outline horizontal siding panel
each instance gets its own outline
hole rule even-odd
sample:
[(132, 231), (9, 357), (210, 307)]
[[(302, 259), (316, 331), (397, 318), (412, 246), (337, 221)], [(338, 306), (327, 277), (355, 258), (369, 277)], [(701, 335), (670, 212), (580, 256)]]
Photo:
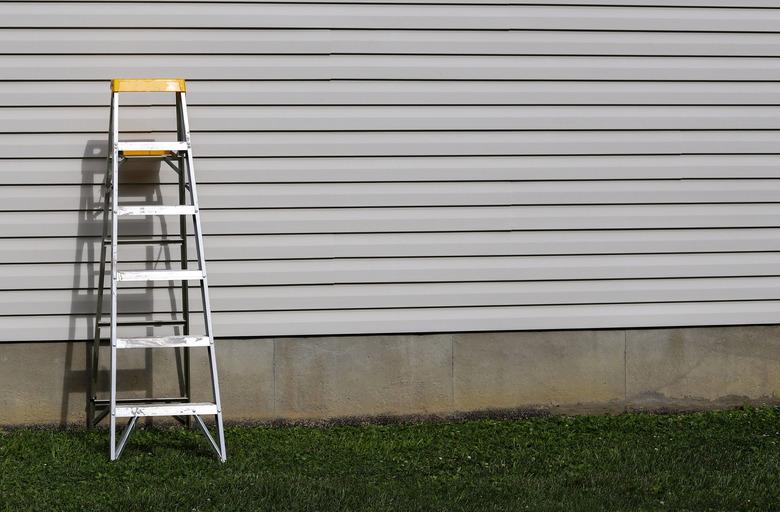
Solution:
[[(778, 153), (778, 131), (636, 131), (540, 131), (384, 132), (209, 132), (192, 134), (193, 146), (200, 156), (220, 157), (243, 156), (375, 156), (472, 155), (561, 155), (723, 153)], [(104, 134), (94, 133), (72, 134), (7, 134), (0, 137), (0, 158), (19, 158), (46, 157), (57, 158), (106, 157), (106, 142)], [(171, 140), (171, 135), (151, 133), (143, 135), (125, 135), (124, 141)]]
[[(411, 309), (348, 311), (341, 312), (325, 311), (306, 314), (295, 312), (254, 313), (243, 315), (235, 313), (218, 315), (214, 318), (223, 328), (225, 337), (231, 335), (231, 331), (249, 330), (242, 325), (251, 324), (256, 332), (274, 336), (291, 334), (385, 332), (451, 332), (492, 329), (503, 330), (552, 329), (611, 327), (646, 327), (776, 323), (780, 302), (767, 301), (759, 303), (744, 303), (736, 302), (712, 303), (620, 305), (548, 306), (501, 308), (460, 308), (429, 310)], [(231, 327), (225, 324), (236, 321)]]
[[(450, 207), (330, 209), (209, 210), (202, 213), (204, 233), (213, 235), (234, 234), (306, 234), (313, 233), (479, 231), (604, 229), (656, 229), (754, 227), (780, 227), (780, 204), (733, 204), (728, 206), (716, 205), (651, 205), (470, 207), (466, 208)], [(93, 212), (14, 212), (1, 216), (0, 237), (97, 236), (102, 232), (102, 220)], [(178, 221), (156, 219), (120, 219), (120, 231), (128, 236), (178, 232)]]
[[(200, 189), (200, 206), (207, 209), (248, 208), (308, 208), (426, 206), (483, 206), (590, 204), (738, 203), (780, 202), (780, 180), (747, 180), (587, 181), (451, 183), (400, 183), (266, 184), (201, 184)], [(102, 210), (102, 186), (41, 186), (36, 187), (22, 186), (0, 186), (0, 211)], [(178, 200), (178, 187), (174, 185), (146, 185), (126, 184), (120, 187), (120, 204), (126, 206), (152, 204), (175, 204)]]
[(70, 30), (20, 29), (0, 29), (0, 47), (5, 54), (297, 54), (332, 54), (337, 53), (360, 54), (497, 55), (617, 55), (728, 56), (780, 56), (780, 34), (701, 33), (635, 32), (531, 31), (385, 30), (244, 30), (184, 29), (180, 30), (154, 29), (118, 30), (91, 28)]
[[(189, 112), (192, 132), (271, 131), (304, 131), (517, 130), (722, 130), (780, 129), (780, 106), (462, 106), (322, 106), (248, 107), (209, 106), (191, 108)], [(98, 107), (75, 108), (0, 108), (0, 117), (8, 122), (0, 128), (0, 133), (99, 132), (106, 129), (107, 108)], [(119, 128), (124, 132), (175, 131), (176, 127), (171, 107), (137, 108), (121, 109)]]
[[(587, 5), (599, 6), (676, 7), (730, 7), (753, 8), (780, 8), (780, 2), (776, 0), (687, 0), (680, 2), (672, 2), (672, 0), (588, 0)], [(496, 5), (496, 0), (424, 0), (416, 3), (428, 5), (445, 4)], [(359, 3), (354, 0), (284, 0), (286, 4), (305, 3), (348, 4)], [(583, 0), (545, 0), (543, 5), (583, 5)], [(359, 4), (409, 4), (408, 0), (361, 0)], [(513, 5), (540, 4), (540, 0), (509, 0), (500, 3), (503, 5)], [(188, 0), (189, 3), (235, 3), (235, 0)], [(278, 0), (256, 0), (251, 3), (278, 3)], [(111, 0), (115, 2), (136, 3), (140, 0)], [(49, 4), (52, 0), (32, 0), (32, 3), (44, 1)], [(53, 0), (67, 2), (72, 0)]]
[(668, 8), (664, 7), (638, 9), (627, 7), (516, 5), (451, 5), (443, 6), (416, 4), (394, 5), (281, 4), (234, 4), (228, 9), (216, 9), (206, 4), (190, 4), (183, 8), (175, 3), (134, 3), (131, 10), (126, 5), (106, 3), (36, 3), (8, 2), (3, 5), (4, 14), (0, 27), (33, 27), (37, 26), (70, 28), (89, 27), (116, 28), (134, 27), (219, 28), (328, 28), (497, 29), (641, 30), (710, 31), (778, 31), (780, 12), (773, 10), (737, 9)]
[[(198, 183), (305, 183), (376, 182), (419, 182), (432, 181), (445, 182), (511, 181), (680, 179), (780, 178), (780, 155), (661, 155), (577, 156), (414, 157), (312, 158), (196, 158)], [(102, 184), (107, 166), (104, 159), (29, 159), (0, 159), (0, 185), (80, 184), (85, 183)], [(176, 175), (160, 162), (135, 159), (123, 163), (119, 179), (124, 183), (171, 183)], [(202, 200), (211, 201), (210, 194), (205, 194)], [(33, 193), (28, 186), (24, 194)]]
[[(214, 312), (227, 311), (330, 310), (483, 306), (579, 304), (698, 301), (775, 300), (780, 294), (780, 278), (682, 279), (520, 282), (393, 284), (282, 286), (211, 288), (212, 307)], [(45, 290), (25, 290), (21, 291), (0, 291), (0, 306), (6, 315), (24, 314), (34, 306), (40, 314), (90, 314), (94, 312), (96, 298), (93, 291)], [(118, 310), (126, 314), (164, 313), (177, 310), (181, 307), (178, 296), (170, 289), (120, 288)], [(190, 297), (192, 311), (202, 311), (198, 290), (191, 290)], [(104, 297), (104, 308), (109, 309), (110, 296)]]
[(724, 57), (641, 57), (487, 56), (439, 56), (435, 58), (422, 55), (234, 55), (205, 57), (192, 55), (62, 55), (0, 55), (0, 65), (5, 80), (104, 80), (113, 76), (185, 76), (189, 79), (274, 80), (382, 79), (389, 80), (627, 80), (670, 81), (674, 80), (755, 81), (780, 81), (780, 58), (759, 57), (747, 59)]
[[(354, 80), (274, 81), (189, 81), (188, 85), (188, 103), (195, 106), (204, 105), (482, 105), (594, 105), (780, 105), (780, 82), (652, 82), (630, 81), (621, 82), (533, 81), (428, 81), (408, 80), (358, 81)], [(27, 81), (0, 82), (0, 106), (102, 106), (108, 109), (110, 98), (108, 82), (98, 81), (45, 82)], [(171, 95), (149, 94), (123, 95), (122, 105), (173, 104)], [(106, 113), (100, 130), (107, 129)]]
[[(649, 7), (659, 6), (672, 7), (703, 7), (710, 8), (714, 7), (767, 8), (780, 8), (780, 2), (776, 0), (688, 0), (677, 2), (669, 0), (589, 0), (588, 5), (609, 6), (626, 6)], [(583, 0), (545, 0), (544, 5), (581, 5)], [(509, 0), (509, 4), (537, 4), (539, 0)], [(463, 0), (470, 4), (489, 3), (494, 0)], [(370, 3), (377, 2), (384, 3), (385, 0), (361, 0), (361, 3)], [(328, 3), (339, 3), (351, 0), (327, 0)], [(425, 3), (438, 3), (439, 0), (426, 0)], [(303, 2), (309, 0), (286, 0), (290, 2)], [(400, 0), (390, 0), (391, 4)], [(136, 0), (116, 0), (120, 1), (138, 1)], [(212, 0), (193, 0), (198, 2)], [(215, 0), (219, 1), (229, 1), (227, 0)], [(445, 2), (450, 0), (440, 0)]]
[[(578, 231), (561, 231), (424, 233), (269, 235), (205, 236), (206, 255), (210, 261), (235, 259), (237, 254), (246, 260), (263, 259), (339, 258), (487, 256), (509, 255), (616, 254), (719, 252), (748, 251), (780, 251), (780, 229), (764, 228), (712, 229)], [(92, 235), (76, 238), (5, 238), (0, 245), (0, 263), (98, 262), (100, 241)], [(122, 260), (139, 261), (149, 259), (148, 248), (140, 246), (130, 246), (122, 249)], [(152, 252), (154, 262), (178, 257), (178, 252), (173, 248), (166, 250), (158, 248)]]
[[(516, 257), (372, 258), (245, 261), (211, 260), (208, 265), (209, 280), (211, 287), (244, 286), (380, 283), (408, 283), (573, 280), (596, 279), (647, 279), (654, 278), (775, 276), (780, 274), (780, 253), (738, 253), (698, 254), (535, 256)], [(0, 265), (0, 290), (72, 289), (78, 294), (97, 287), (99, 267), (96, 263), (51, 263), (47, 264), (16, 264)], [(177, 268), (179, 261), (170, 266), (161, 261), (151, 264), (141, 261), (123, 263), (122, 269), (154, 269)]]
[[(649, 6), (682, 7), (737, 7), (780, 8), (779, 0), (687, 0), (676, 2), (668, 0), (589, 0), (587, 5), (610, 6), (630, 6), (645, 7)], [(583, 0), (544, 0), (545, 5), (582, 5)], [(539, 0), (508, 0), (508, 4), (538, 4)], [(467, 3), (479, 4), (492, 2), (494, 0), (467, 0)], [(361, 3), (371, 3), (376, 2), (385, 3), (385, 0), (361, 0)], [(327, 0), (328, 3), (338, 3), (352, 0)], [(439, 0), (426, 0), (425, 3), (438, 3)], [(309, 0), (286, 0), (290, 2), (304, 2)], [(396, 0), (388, 0), (392, 3), (400, 2)], [(138, 1), (136, 0), (115, 0), (119, 1)], [(198, 2), (212, 0), (193, 0)], [(214, 0), (219, 2), (229, 0)], [(450, 0), (440, 0), (445, 2)]]
[[(514, 330), (664, 327), (709, 325), (776, 324), (780, 301), (729, 302), (680, 303), (494, 307), (358, 310), (214, 313), (215, 334), (219, 337), (386, 333), (455, 332), (486, 330)], [(4, 329), (0, 333), (1, 341), (86, 340), (92, 336), (92, 319), (88, 316), (63, 316), (24, 316), (3, 318)], [(195, 315), (192, 325), (192, 332), (201, 332), (203, 328)], [(127, 336), (146, 334), (146, 329), (127, 329)]]

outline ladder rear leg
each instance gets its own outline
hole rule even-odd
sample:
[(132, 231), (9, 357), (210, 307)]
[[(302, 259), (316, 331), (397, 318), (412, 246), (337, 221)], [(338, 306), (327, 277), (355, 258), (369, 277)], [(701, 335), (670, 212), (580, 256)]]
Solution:
[[(192, 402), (191, 375), (191, 355), (189, 347), (183, 347), (182, 352), (182, 364), (183, 384), (180, 388), (180, 394), (187, 397), (188, 401)], [(189, 281), (181, 281), (181, 306), (183, 323), (182, 328), (182, 334), (186, 336), (190, 334)], [(185, 168), (186, 159), (180, 152), (177, 156), (178, 164), (178, 200), (180, 205), (187, 205), (187, 192)], [(187, 235), (187, 218), (182, 215), (179, 219), (179, 236), (183, 239), (180, 248), (180, 268), (184, 270), (188, 268), (188, 261), (189, 257)], [(185, 124), (181, 93), (175, 94), (176, 111), (177, 140), (186, 140)], [(191, 418), (187, 415), (185, 422), (186, 427), (191, 427)]]
[(90, 358), (90, 380), (88, 414), (87, 418), (88, 428), (94, 427), (103, 417), (97, 418), (96, 404), (98, 388), (99, 358), (101, 335), (101, 327), (105, 281), (107, 248), (106, 243), (108, 235), (108, 227), (111, 181), (110, 163), (108, 163), (103, 185), (104, 199), (103, 213), (104, 217), (102, 237), (100, 244), (100, 260), (97, 289), (97, 302), (94, 329), (94, 336)]

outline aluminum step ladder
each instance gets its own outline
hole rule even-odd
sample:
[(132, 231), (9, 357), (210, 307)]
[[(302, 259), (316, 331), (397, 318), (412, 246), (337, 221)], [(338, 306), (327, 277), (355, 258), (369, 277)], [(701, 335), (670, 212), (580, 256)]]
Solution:
[[(204, 251), (187, 111), (185, 80), (179, 79), (113, 79), (112, 86), (108, 147), (107, 170), (104, 185), (104, 218), (94, 335), (90, 364), (90, 401), (88, 409), (88, 424), (93, 427), (108, 415), (110, 423), (110, 458), (115, 461), (121, 454), (139, 418), (154, 416), (171, 416), (188, 425), (193, 417), (221, 462), (226, 460), (226, 451)], [(120, 350), (162, 348), (178, 350), (181, 357), (180, 396), (164, 398), (117, 398), (117, 357)], [(176, 97), (177, 140), (170, 142), (123, 141), (119, 139), (119, 95), (125, 92), (174, 92)], [(119, 203), (119, 183), (120, 163), (131, 158), (161, 159), (178, 174), (179, 196), (177, 205), (124, 205)], [(178, 282), (181, 295), (180, 317), (169, 320), (120, 321), (117, 300), (123, 290), (118, 283), (151, 281)], [(119, 247), (127, 244), (180, 246), (179, 270), (119, 270)], [(177, 236), (121, 237), (119, 218), (140, 216), (179, 216), (179, 232)], [(195, 403), (191, 402), (190, 369), (190, 348), (202, 347), (208, 351), (213, 397), (213, 402)], [(110, 398), (97, 399), (101, 330), (110, 327)], [(188, 281), (199, 281), (203, 310), (204, 334), (190, 334)], [(179, 330), (172, 335), (124, 337), (118, 330), (146, 325), (148, 329), (166, 327)], [(187, 238), (187, 217), (193, 220), (198, 269), (188, 269)], [(107, 252), (109, 246), (111, 275), (110, 294), (110, 321), (104, 322), (103, 301), (108, 261)], [(212, 435), (202, 416), (214, 416), (217, 436)], [(117, 441), (117, 420), (129, 419)]]

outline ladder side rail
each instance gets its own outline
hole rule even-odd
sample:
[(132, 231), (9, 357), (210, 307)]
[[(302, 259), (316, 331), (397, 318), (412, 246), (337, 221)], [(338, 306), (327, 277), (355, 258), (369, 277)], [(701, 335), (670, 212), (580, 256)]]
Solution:
[(103, 298), (104, 294), (107, 250), (106, 242), (108, 235), (109, 204), (110, 204), (112, 182), (111, 181), (111, 161), (113, 152), (110, 151), (114, 143), (112, 130), (113, 122), (113, 107), (110, 111), (108, 138), (108, 153), (106, 159), (106, 170), (103, 185), (103, 225), (100, 252), (100, 260), (97, 290), (97, 299), (93, 343), (90, 367), (90, 392), (87, 423), (89, 428), (93, 427), (96, 423), (96, 408), (99, 362), (99, 354), (101, 335), (101, 326), (103, 310)]
[(116, 460), (118, 456), (116, 448), (116, 407), (117, 391), (116, 387), (117, 365), (117, 284), (118, 236), (118, 217), (116, 213), (119, 202), (118, 190), (119, 186), (118, 171), (118, 135), (119, 131), (118, 122), (119, 93), (112, 92), (112, 101), (111, 149), (112, 155), (111, 163), (112, 171), (112, 192), (111, 217), (112, 227), (111, 250), (111, 322), (110, 331), (111, 337), (110, 386), (110, 460)]
[(196, 247), (200, 269), (203, 273), (200, 285), (206, 335), (210, 337), (210, 344), (208, 348), (208, 356), (210, 365), (212, 381), (212, 392), (217, 411), (216, 420), (220, 450), (219, 459), (224, 462), (227, 456), (224, 435), (224, 428), (222, 418), (221, 398), (218, 379), (218, 375), (214, 345), (214, 338), (209, 297), (205, 255), (199, 205), (196, 182), (194, 174), (194, 162), (188, 118), (186, 96), (184, 92), (178, 93), (181, 103), (183, 129), (188, 148), (186, 156), (187, 162), (187, 173), (191, 202), (195, 208), (194, 221), (194, 230)]
[[(181, 293), (182, 319), (184, 323), (182, 327), (182, 334), (187, 337), (190, 333), (189, 283), (185, 280), (181, 282)], [(180, 247), (180, 268), (185, 271), (188, 267), (187, 220), (187, 216), (179, 216), (179, 235), (183, 241)], [(192, 401), (191, 386), (191, 351), (186, 346), (183, 350), (183, 376), (184, 384), (182, 394)], [(187, 202), (186, 190), (185, 161), (184, 156), (179, 151), (178, 155), (178, 188), (179, 204), (184, 206)], [(177, 134), (177, 140), (184, 141), (186, 136), (184, 129), (183, 112), (180, 93), (175, 93), (175, 99)], [(190, 426), (190, 419), (189, 415), (185, 419), (185, 425)]]

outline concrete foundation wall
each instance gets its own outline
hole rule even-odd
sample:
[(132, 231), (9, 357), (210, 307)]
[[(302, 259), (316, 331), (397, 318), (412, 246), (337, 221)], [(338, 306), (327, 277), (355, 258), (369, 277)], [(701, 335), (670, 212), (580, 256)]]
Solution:
[[(780, 326), (752, 326), (744, 327), (631, 330), (563, 331), (259, 339), (217, 341), (225, 417), (230, 420), (316, 419), (352, 416), (410, 415), (439, 415), (495, 409), (541, 409), (567, 413), (615, 412), (634, 409), (727, 407), (734, 404), (772, 402), (780, 392)], [(83, 343), (14, 343), (0, 345), (0, 425), (84, 423), (85, 419), (87, 346)], [(133, 351), (119, 360), (123, 396), (160, 396), (177, 391), (177, 363), (170, 351)], [(207, 371), (203, 357), (193, 358), (194, 398), (208, 397)]]

